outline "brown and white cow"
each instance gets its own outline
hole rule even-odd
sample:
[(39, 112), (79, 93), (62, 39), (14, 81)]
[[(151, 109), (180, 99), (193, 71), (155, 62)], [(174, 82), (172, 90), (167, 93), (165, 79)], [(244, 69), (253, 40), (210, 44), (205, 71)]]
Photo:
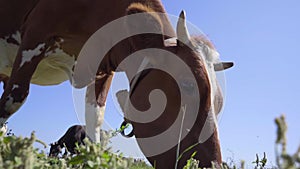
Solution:
[[(196, 108), (196, 117), (194, 127), (187, 129), (189, 133), (181, 142), (169, 150), (160, 154), (147, 157), (153, 166), (159, 169), (173, 168), (176, 166), (181, 169), (193, 152), (197, 151), (195, 158), (199, 160), (201, 168), (211, 166), (212, 161), (221, 163), (221, 154), (217, 130), (213, 122), (212, 135), (204, 142), (198, 145), (201, 129), (205, 126), (205, 120), (219, 111), (222, 104), (222, 97), (216, 82), (214, 71), (231, 67), (233, 63), (217, 63), (214, 57), (218, 57), (217, 53), (211, 44), (203, 37), (191, 38), (187, 31), (183, 12), (177, 26), (177, 41), (176, 35), (166, 15), (156, 15), (150, 12), (166, 13), (160, 0), (112, 0), (108, 1), (90, 0), (74, 0), (70, 1), (52, 0), (0, 0), (0, 80), (4, 82), (5, 88), (0, 101), (0, 126), (4, 124), (10, 116), (16, 112), (23, 104), (29, 92), (30, 83), (40, 85), (55, 85), (68, 80), (72, 81), (73, 68), (76, 63), (79, 54), (86, 41), (99, 29), (112, 21), (124, 16), (139, 13), (146, 13), (145, 20), (151, 22), (137, 23), (137, 27), (147, 24), (162, 33), (139, 35), (125, 39), (113, 47), (105, 56), (95, 73), (93, 81), (88, 80), (78, 84), (72, 83), (74, 87), (83, 87), (87, 85), (86, 114), (87, 133), (95, 143), (100, 141), (100, 129), (103, 119), (106, 99), (113, 75), (120, 63), (129, 55), (142, 49), (153, 48), (161, 49), (177, 56), (189, 66), (197, 82), (190, 86), (189, 79), (183, 79), (182, 84), (187, 90), (187, 102), (196, 100), (192, 97), (193, 88), (198, 88), (201, 101), (200, 106)], [(172, 78), (160, 71), (149, 69), (143, 73), (130, 87), (130, 100), (137, 109), (144, 111), (149, 108), (148, 94), (154, 89), (160, 89), (165, 92), (168, 102), (163, 113), (157, 120), (145, 124), (132, 122), (136, 138), (145, 138), (156, 135), (168, 129), (176, 119), (177, 113), (182, 108), (179, 101), (181, 96)], [(155, 148), (157, 144), (151, 143), (147, 145), (143, 144), (137, 140), (143, 152), (147, 155), (149, 147)], [(195, 145), (191, 150), (184, 153), (179, 160), (177, 156), (193, 145)], [(167, 66), (176, 70), (177, 68), (168, 64), (168, 60), (161, 59)], [(84, 75), (89, 71), (82, 67), (78, 69)], [(117, 31), (131, 31), (129, 26)], [(109, 38), (100, 43), (111, 43)], [(156, 61), (150, 61), (149, 64), (156, 64)], [(200, 50), (195, 50), (198, 46), (202, 46)], [(175, 135), (169, 139), (177, 139)], [(180, 76), (180, 70), (176, 73)]]

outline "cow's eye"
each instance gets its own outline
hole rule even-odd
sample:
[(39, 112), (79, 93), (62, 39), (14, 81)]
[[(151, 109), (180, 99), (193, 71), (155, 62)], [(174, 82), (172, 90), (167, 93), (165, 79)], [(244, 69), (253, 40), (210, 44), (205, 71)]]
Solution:
[(196, 85), (192, 82), (188, 80), (183, 80), (180, 82), (180, 86), (183, 91), (184, 92), (185, 92), (189, 95), (190, 95), (194, 94)]

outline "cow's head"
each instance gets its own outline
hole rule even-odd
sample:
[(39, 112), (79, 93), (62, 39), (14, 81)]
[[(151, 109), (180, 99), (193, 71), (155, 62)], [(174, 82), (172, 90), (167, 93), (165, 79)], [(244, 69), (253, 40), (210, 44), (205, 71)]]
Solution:
[[(233, 62), (220, 62), (218, 53), (211, 43), (203, 36), (192, 37), (189, 33), (186, 24), (185, 12), (182, 12), (177, 23), (177, 37), (168, 37), (164, 35), (165, 25), (161, 18), (154, 13), (148, 13), (142, 26), (149, 26), (160, 30), (161, 34), (152, 34), (138, 35), (131, 38), (131, 43), (139, 57), (145, 57), (141, 66), (144, 70), (137, 74), (132, 80), (129, 93), (118, 93), (118, 98), (122, 108), (128, 121), (132, 122), (137, 141), (143, 152), (148, 158), (152, 164), (164, 164), (166, 165), (159, 168), (169, 168), (176, 163), (176, 154), (179, 141), (181, 153), (193, 145), (196, 145), (180, 159), (179, 166), (182, 166), (195, 150), (198, 152), (195, 158), (200, 160), (201, 166), (210, 166), (212, 160), (221, 163), (221, 156), (215, 117), (217, 113), (221, 110), (223, 99), (216, 75), (216, 71), (224, 70), (233, 66)], [(141, 12), (148, 12), (135, 6), (128, 10), (129, 15)], [(130, 27), (139, 25), (129, 25)]]
[(49, 157), (57, 157), (62, 151), (62, 146), (57, 142), (53, 142), (55, 143), (51, 143), (50, 146), (51, 146), (50, 149)]

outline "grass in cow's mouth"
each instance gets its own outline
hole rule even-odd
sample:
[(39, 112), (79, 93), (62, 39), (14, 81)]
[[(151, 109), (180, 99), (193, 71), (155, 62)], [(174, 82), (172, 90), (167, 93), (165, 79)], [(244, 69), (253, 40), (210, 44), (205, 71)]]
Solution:
[[(16, 137), (15, 135), (5, 136), (0, 132), (0, 168), (10, 169), (19, 168), (29, 168), (48, 169), (52, 168), (63, 169), (126, 169), (154, 169), (143, 161), (130, 158), (126, 158), (121, 155), (113, 153), (109, 147), (105, 146), (101, 146), (98, 144), (93, 144), (86, 139), (86, 145), (76, 146), (80, 153), (79, 155), (73, 156), (69, 156), (58, 158), (48, 157), (47, 153), (38, 149), (33, 146), (34, 143), (39, 143), (46, 147), (46, 144), (36, 138), (33, 132), (29, 138)], [(286, 134), (287, 130), (287, 125), (285, 122), (285, 117), (282, 116), (274, 120), (277, 126), (277, 138), (275, 142), (276, 152), (276, 166), (269, 166), (267, 156), (264, 152), (263, 156), (256, 155), (256, 160), (254, 155), (254, 160), (252, 165), (254, 169), (265, 169), (269, 168), (276, 169), (278, 168), (283, 169), (300, 169), (300, 145), (295, 154), (289, 154), (286, 152), (287, 142)], [(239, 164), (231, 164), (225, 163), (220, 168), (227, 169), (242, 169), (246, 168), (243, 161)], [(199, 162), (191, 157), (187, 162), (187, 164), (183, 169), (199, 169), (198, 166)]]

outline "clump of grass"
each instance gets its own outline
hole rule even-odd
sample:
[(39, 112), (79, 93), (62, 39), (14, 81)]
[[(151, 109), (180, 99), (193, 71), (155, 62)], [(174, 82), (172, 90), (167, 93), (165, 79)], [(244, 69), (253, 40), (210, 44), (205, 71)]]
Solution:
[(32, 133), (30, 138), (25, 138), (12, 136), (4, 137), (2, 132), (1, 134), (0, 132), (0, 168), (10, 169), (11, 168), (42, 168), (47, 165), (46, 164), (47, 162), (43, 160), (46, 158), (46, 154), (33, 147), (33, 143), (37, 142), (42, 144), (42, 145), (46, 146), (46, 144), (36, 139), (34, 133)]
[[(63, 158), (56, 158), (48, 157), (44, 151), (34, 148), (33, 143), (40, 143), (46, 147), (46, 144), (36, 138), (34, 133), (28, 138), (17, 137), (13, 135), (5, 136), (0, 131), (0, 168), (11, 169), (19, 168), (23, 169), (154, 169), (143, 161), (130, 158), (125, 158), (121, 155), (113, 153), (110, 148), (106, 146), (110, 139), (116, 133), (108, 134), (106, 140), (102, 140), (105, 145), (95, 144), (91, 143), (89, 140), (85, 140), (86, 145), (76, 146), (79, 154), (74, 156), (67, 156)], [(284, 115), (274, 120), (277, 126), (277, 138), (275, 142), (275, 149), (277, 166), (270, 167), (276, 169), (300, 169), (300, 145), (295, 154), (288, 154), (287, 151), (287, 137), (286, 139), (287, 126)], [(262, 158), (256, 155), (256, 159), (253, 163), (253, 169), (266, 169), (267, 161), (267, 156), (265, 152)], [(240, 165), (233, 164), (229, 165), (224, 163), (220, 166), (213, 163), (211, 168), (232, 169), (245, 169), (245, 162), (242, 161)], [(194, 159), (195, 154), (200, 152), (195, 152), (188, 161), (184, 169), (199, 169), (199, 161)]]
[(67, 156), (63, 158), (58, 158), (48, 157), (44, 151), (39, 151), (38, 149), (34, 148), (33, 144), (37, 142), (43, 144), (46, 148), (46, 144), (36, 139), (35, 134), (32, 132), (31, 137), (27, 138), (18, 137), (14, 136), (5, 136), (0, 132), (0, 168), (11, 169), (19, 168), (24, 169), (80, 169), (134, 169), (138, 168), (145, 169), (150, 169), (150, 167), (142, 161), (137, 161), (131, 158), (125, 158), (121, 155), (116, 154), (111, 151), (111, 149), (100, 145), (91, 143), (87, 138), (85, 141), (85, 145), (77, 146), (77, 149), (80, 153), (74, 156)]
[(253, 168), (258, 169), (264, 169), (266, 165), (268, 160), (267, 159), (266, 154), (264, 151), (264, 155), (262, 159), (260, 159), (258, 154), (256, 154), (256, 160), (251, 163), (253, 163), (257, 165)]

